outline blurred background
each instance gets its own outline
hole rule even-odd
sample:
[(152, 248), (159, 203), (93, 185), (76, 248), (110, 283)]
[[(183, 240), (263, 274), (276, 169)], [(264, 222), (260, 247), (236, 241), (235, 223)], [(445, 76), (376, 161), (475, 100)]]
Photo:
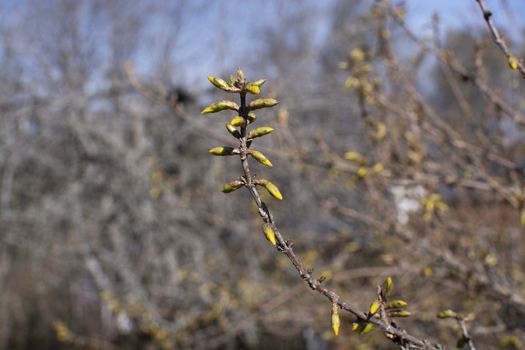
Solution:
[[(395, 321), (412, 334), (453, 347), (461, 335), (453, 320), (437, 320), (436, 313), (447, 308), (473, 317), (468, 329), (480, 348), (524, 349), (525, 328), (525, 119), (524, 80), (494, 43), (475, 0), (398, 1), (345, 0), (313, 1), (248, 1), (0, 0), (0, 349), (393, 349), (379, 330), (363, 336), (351, 331), (352, 316), (343, 314), (340, 335), (334, 338), (330, 324), (331, 305), (303, 283), (284, 255), (277, 253), (262, 236), (257, 211), (245, 189), (226, 195), (219, 190), (242, 173), (237, 158), (211, 158), (206, 151), (218, 145), (236, 145), (223, 126), (232, 116), (225, 113), (202, 117), (199, 110), (211, 102), (230, 97), (209, 85), (207, 75), (228, 78), (240, 65), (250, 80), (267, 79), (262, 95), (278, 98), (280, 105), (258, 114), (257, 124), (275, 127), (276, 131), (256, 144), (274, 163), (272, 170), (254, 163), (253, 171), (278, 185), (285, 199), (281, 202), (265, 197), (282, 232), (294, 242), (298, 256), (346, 300), (365, 311), (376, 296), (376, 286), (392, 275), (395, 282), (394, 296), (408, 302), (412, 317)], [(498, 28), (516, 57), (525, 57), (525, 3), (520, 0), (486, 0)]]

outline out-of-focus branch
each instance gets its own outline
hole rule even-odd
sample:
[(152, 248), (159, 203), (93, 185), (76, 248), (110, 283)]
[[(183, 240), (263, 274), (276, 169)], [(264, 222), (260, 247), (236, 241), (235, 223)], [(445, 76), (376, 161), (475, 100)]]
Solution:
[(509, 65), (512, 69), (518, 69), (521, 74), (524, 79), (525, 77), (525, 67), (522, 60), (516, 58), (512, 53), (503, 39), (501, 35), (495, 25), (492, 19), (492, 11), (488, 10), (483, 0), (475, 0), (478, 4), (480, 9), (483, 14), (483, 18), (487, 24), (495, 42), (507, 58)]

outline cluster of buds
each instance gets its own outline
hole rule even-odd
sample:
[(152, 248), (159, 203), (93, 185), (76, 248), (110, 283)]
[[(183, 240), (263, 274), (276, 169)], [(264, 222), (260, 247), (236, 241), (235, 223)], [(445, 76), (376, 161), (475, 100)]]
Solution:
[[(240, 156), (241, 162), (247, 160), (248, 156), (254, 159), (263, 165), (269, 167), (273, 166), (272, 162), (259, 150), (252, 149), (252, 144), (255, 139), (268, 135), (274, 131), (273, 127), (265, 126), (258, 127), (248, 130), (249, 126), (255, 122), (257, 118), (254, 111), (259, 109), (272, 107), (278, 104), (278, 101), (272, 98), (257, 98), (248, 103), (246, 101), (247, 94), (258, 95), (261, 91), (261, 87), (265, 81), (263, 79), (252, 82), (246, 80), (243, 71), (239, 68), (236, 76), (230, 76), (229, 81), (216, 77), (208, 76), (208, 80), (217, 88), (225, 92), (239, 94), (240, 100), (240, 105), (233, 101), (227, 100), (223, 100), (212, 104), (203, 109), (201, 113), (204, 115), (228, 110), (235, 111), (235, 116), (225, 126), (230, 135), (239, 141), (238, 147), (222, 146), (212, 148), (209, 153), (215, 156)], [(282, 194), (276, 185), (266, 179), (255, 179), (246, 175), (224, 185), (222, 191), (227, 194), (245, 186), (259, 186), (264, 187), (275, 199), (282, 200)], [(276, 245), (275, 232), (270, 224), (263, 225), (263, 232), (268, 241)]]
[[(382, 286), (378, 286), (378, 298), (371, 303), (366, 319), (358, 319), (352, 323), (352, 330), (362, 335), (368, 334), (375, 329), (375, 325), (369, 321), (372, 318), (388, 320), (389, 318), (404, 317), (408, 317), (412, 314), (404, 308), (409, 304), (402, 300), (388, 300), (394, 288), (393, 279), (389, 276), (385, 281)], [(332, 314), (332, 326), (335, 334), (339, 334), (339, 318), (337, 312), (337, 307), (333, 305)]]

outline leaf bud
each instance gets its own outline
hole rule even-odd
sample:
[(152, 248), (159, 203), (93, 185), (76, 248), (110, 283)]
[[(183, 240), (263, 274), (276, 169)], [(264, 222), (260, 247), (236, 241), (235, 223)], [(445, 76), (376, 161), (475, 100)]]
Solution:
[(259, 127), (254, 129), (250, 131), (247, 137), (249, 139), (251, 139), (264, 136), (274, 131), (275, 130), (271, 127), (263, 126), (264, 127)]
[(273, 165), (270, 161), (262, 152), (254, 150), (250, 150), (249, 153), (252, 157), (262, 164), (268, 167), (273, 167)]
[(278, 101), (272, 98), (262, 98), (251, 101), (251, 102), (249, 106), (250, 110), (254, 110), (263, 108), (272, 107), (278, 104)]
[(202, 115), (210, 113), (216, 113), (228, 109), (238, 111), (239, 107), (235, 102), (226, 100), (222, 100), (224, 101), (217, 102), (210, 105), (203, 109), (201, 112)]

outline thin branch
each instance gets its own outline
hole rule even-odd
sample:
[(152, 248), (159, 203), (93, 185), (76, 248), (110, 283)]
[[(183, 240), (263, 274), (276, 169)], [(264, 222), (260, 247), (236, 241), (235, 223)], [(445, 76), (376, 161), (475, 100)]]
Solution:
[[(337, 304), (340, 308), (349, 312), (360, 320), (371, 323), (384, 330), (392, 341), (401, 346), (422, 349), (442, 349), (443, 347), (438, 344), (432, 344), (427, 340), (420, 339), (399, 328), (394, 324), (389, 324), (382, 320), (371, 318), (365, 313), (357, 309), (353, 306), (343, 301), (341, 297), (335, 292), (322, 286), (322, 281), (314, 278), (310, 270), (305, 267), (292, 248), (293, 244), (282, 236), (271, 213), (267, 206), (262, 200), (259, 194), (248, 163), (248, 151), (250, 145), (247, 138), (246, 125), (242, 125), (240, 130), (239, 147), (241, 163), (244, 175), (245, 185), (251, 194), (258, 208), (259, 214), (265, 223), (271, 225), (272, 229), (274, 230), (277, 242), (277, 249), (288, 257), (300, 276), (309, 286), (313, 290), (324, 296), (333, 304)], [(247, 120), (249, 109), (246, 104), (246, 94), (241, 92), (241, 105), (238, 113)]]
[(525, 67), (522, 61), (517, 59), (511, 52), (499, 32), (492, 20), (492, 12), (487, 9), (485, 5), (484, 0), (475, 0), (478, 4), (483, 14), (484, 19), (488, 26), (493, 37), (495, 42), (504, 54), (508, 60), (509, 64), (513, 63), (519, 71), (524, 79), (525, 77)]

